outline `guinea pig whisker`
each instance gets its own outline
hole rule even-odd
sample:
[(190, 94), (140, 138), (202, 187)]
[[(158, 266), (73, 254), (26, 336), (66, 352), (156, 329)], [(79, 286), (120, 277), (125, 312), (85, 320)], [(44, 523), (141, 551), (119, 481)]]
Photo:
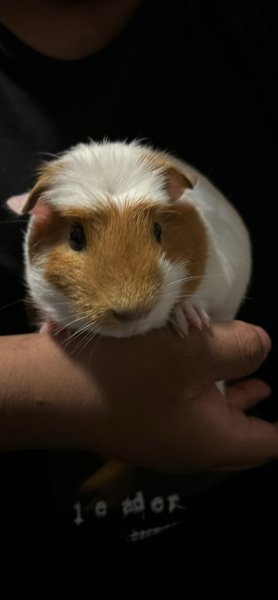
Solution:
[[(81, 321), (85, 321), (86, 324), (87, 322), (84, 316), (80, 316), (75, 318), (71, 321), (69, 323), (67, 315), (64, 317), (59, 318), (59, 322), (65, 322), (67, 323), (66, 327), (69, 328), (74, 324)], [(64, 305), (61, 303), (62, 306), (67, 306), (67, 304)], [(56, 304), (55, 302), (55, 306), (58, 306), (57, 302)]]
[(91, 350), (90, 355), (90, 359), (92, 359), (92, 356), (97, 347), (101, 342), (103, 338), (100, 338), (102, 337), (96, 334), (98, 333), (94, 333), (91, 338), (92, 341), (95, 337), (96, 338), (95, 343)]
[(70, 337), (70, 339), (73, 339), (78, 337), (83, 334), (87, 332), (91, 326), (91, 325), (87, 323), (86, 322), (82, 328), (82, 326), (77, 330), (72, 333)]
[[(189, 276), (170, 282), (167, 283), (166, 288), (166, 294), (168, 289), (170, 294), (171, 292), (171, 287), (175, 286), (179, 284), (184, 284), (197, 280), (202, 280), (206, 279), (210, 277), (216, 277), (218, 276), (216, 275), (209, 276), (211, 275), (205, 276), (200, 276), (202, 275), (198, 276)], [(219, 278), (221, 276), (219, 275), (218, 275)]]
[[(79, 325), (78, 329), (76, 329), (69, 335), (69, 339), (71, 339), (77, 336), (86, 331), (90, 328), (92, 327), (90, 323), (89, 324), (85, 316), (80, 316), (82, 317), (76, 317), (78, 318), (72, 320), (71, 322), (67, 323), (65, 328), (69, 329), (73, 324), (79, 323)], [(82, 324), (83, 321), (83, 326)]]
[(202, 274), (194, 276), (190, 276), (192, 280), (197, 278), (202, 278), (202, 280), (205, 279), (209, 279), (214, 278), (212, 279), (218, 278), (222, 278), (223, 276), (223, 274), (221, 273), (217, 273), (215, 274)]
[[(86, 326), (84, 327), (80, 327), (79, 329), (75, 330), (68, 335), (66, 341), (70, 342), (71, 341), (81, 335), (86, 328)], [(63, 330), (67, 329), (67, 330), (69, 329), (69, 325), (67, 323), (65, 327), (63, 327)], [(75, 321), (73, 321), (70, 325), (73, 323), (75, 323)], [(77, 322), (80, 319), (76, 319)]]
[[(79, 316), (81, 317), (77, 317), (71, 321), (67, 323), (67, 328), (71, 328), (72, 326), (73, 325), (77, 323), (83, 322), (85, 326), (87, 323), (87, 322), (84, 316)], [(80, 331), (80, 329), (77, 330)]]
[[(87, 335), (83, 341), (82, 339), (83, 344), (80, 344), (80, 348), (78, 353), (77, 356), (81, 351), (81, 350), (83, 351), (85, 347), (92, 343), (92, 342), (96, 336), (97, 335), (96, 332), (90, 331), (87, 334)], [(98, 342), (98, 340), (96, 340), (96, 343), (90, 353), (90, 359), (92, 351), (94, 351), (96, 346)]]
[(169, 286), (175, 285), (178, 283), (184, 282), (188, 282), (200, 279), (206, 279), (211, 278), (222, 277), (222, 275), (220, 274), (215, 274), (205, 275), (199, 274), (201, 275), (197, 275), (191, 276), (192, 275), (184, 276), (186, 277), (174, 281), (167, 284), (167, 288)]
[[(58, 327), (57, 331), (53, 334), (57, 336), (60, 334), (68, 330), (70, 325), (71, 325), (76, 322), (84, 320), (84, 317), (79, 317), (71, 322), (70, 324), (67, 323), (67, 319), (64, 318), (65, 324), (62, 324), (61, 327)], [(64, 346), (68, 345), (70, 342), (81, 334), (84, 328), (83, 329), (82, 327), (77, 330), (74, 331), (68, 335), (67, 336), (64, 342)], [(63, 319), (62, 318), (59, 324), (60, 324)]]
[(63, 153), (53, 153), (45, 151), (39, 151), (38, 154), (39, 155), (56, 159), (57, 158), (60, 156), (58, 155)]
[(79, 332), (79, 335), (69, 342), (68, 341), (67, 348), (71, 342), (72, 346), (71, 354), (77, 357), (84, 346), (84, 338), (83, 336), (81, 339), (81, 333), (83, 333), (83, 335), (84, 337), (84, 332)]
[[(78, 331), (77, 333), (76, 331), (74, 337), (73, 335), (69, 336), (64, 340), (63, 345), (64, 348), (67, 349), (70, 347), (68, 346), (72, 346), (71, 355), (75, 354), (77, 348), (79, 348), (79, 344), (78, 344), (80, 336), (81, 336), (83, 332), (82, 331)], [(83, 345), (83, 341), (82, 339), (82, 343)]]
[[(73, 352), (75, 357), (77, 357), (84, 348), (93, 340), (97, 333), (96, 332), (92, 330), (92, 327), (90, 323), (89, 325), (87, 325), (81, 330), (79, 332), (80, 336), (82, 334), (82, 338), (77, 341), (80, 342), (76, 344), (73, 348)], [(76, 336), (75, 338), (75, 342), (76, 340), (78, 336)]]
[(10, 307), (11, 306), (24, 302), (23, 301), (22, 299), (19, 300), (17, 300), (9, 303), (3, 306), (0, 306), (0, 311), (1, 311)]
[(173, 286), (178, 284), (179, 283), (183, 283), (187, 281), (188, 281), (188, 277), (183, 277), (183, 278), (175, 280), (176, 281), (169, 282), (167, 283), (167, 287)]

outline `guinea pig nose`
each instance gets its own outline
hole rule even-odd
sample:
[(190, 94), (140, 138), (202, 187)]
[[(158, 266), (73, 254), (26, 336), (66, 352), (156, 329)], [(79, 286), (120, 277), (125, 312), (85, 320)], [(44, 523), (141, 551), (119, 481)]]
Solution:
[(141, 318), (147, 315), (149, 312), (148, 310), (144, 311), (136, 310), (124, 310), (118, 309), (120, 310), (113, 310), (113, 315), (119, 320), (123, 322), (131, 322)]

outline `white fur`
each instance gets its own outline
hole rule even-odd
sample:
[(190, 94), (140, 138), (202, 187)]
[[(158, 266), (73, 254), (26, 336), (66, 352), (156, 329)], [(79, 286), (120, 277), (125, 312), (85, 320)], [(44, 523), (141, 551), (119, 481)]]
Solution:
[(127, 201), (132, 203), (145, 197), (149, 197), (158, 202), (167, 202), (168, 197), (164, 187), (164, 180), (160, 169), (154, 170), (150, 168), (150, 162), (147, 157), (143, 155), (141, 146), (135, 142), (128, 144), (118, 142), (112, 143), (92, 143), (87, 144), (79, 143), (62, 156), (63, 168), (54, 175), (51, 188), (43, 195), (53, 206), (59, 208), (65, 206), (91, 209), (110, 198), (119, 205), (124, 205)]
[(193, 189), (186, 192), (186, 202), (190, 201), (196, 206), (206, 226), (209, 245), (209, 253), (204, 275), (201, 283), (192, 297), (192, 301), (198, 302), (206, 311), (212, 319), (222, 321), (234, 318), (247, 290), (251, 272), (251, 246), (248, 231), (240, 216), (235, 209), (221, 193), (207, 178), (199, 174), (197, 182)]
[(28, 258), (26, 261), (25, 276), (28, 288), (31, 292), (32, 298), (41, 312), (41, 322), (42, 324), (45, 320), (59, 322), (62, 326), (65, 320), (66, 325), (71, 321), (76, 318), (70, 308), (69, 302), (62, 292), (61, 292), (45, 280), (43, 267), (44, 263), (44, 256), (39, 265), (30, 264)]

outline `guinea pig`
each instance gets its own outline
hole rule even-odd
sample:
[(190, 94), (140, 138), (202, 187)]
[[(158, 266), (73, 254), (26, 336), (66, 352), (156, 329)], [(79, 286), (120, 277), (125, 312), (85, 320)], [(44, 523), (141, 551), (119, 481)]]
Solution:
[[(210, 320), (229, 320), (234, 318), (247, 290), (251, 269), (251, 248), (248, 232), (239, 214), (210, 181), (190, 165), (169, 154), (138, 143), (106, 142), (78, 144), (52, 161), (41, 166), (36, 184), (29, 194), (11, 198), (7, 204), (17, 213), (30, 213), (24, 244), (26, 286), (37, 313), (37, 325), (44, 331), (53, 332), (58, 328), (80, 332), (120, 337), (141, 334), (171, 322), (180, 335), (187, 335), (190, 326), (198, 327), (209, 326)], [(82, 497), (94, 499), (104, 498), (112, 504), (129, 484), (134, 472), (128, 465), (111, 460), (85, 481), (79, 491)], [(224, 382), (216, 382), (220, 391), (225, 396)]]
[(38, 312), (40, 326), (45, 323), (74, 331), (120, 337), (141, 334), (171, 322), (182, 335), (187, 335), (189, 326), (199, 327), (209, 326), (210, 320), (229, 320), (234, 318), (245, 295), (251, 273), (251, 249), (248, 231), (236, 210), (212, 183), (192, 166), (165, 152), (161, 152), (137, 142), (108, 142), (96, 143), (92, 141), (74, 146), (54, 160), (41, 166), (36, 184), (29, 194), (9, 199), (8, 206), (18, 213), (30, 213), (24, 246), (26, 281), (28, 292)]

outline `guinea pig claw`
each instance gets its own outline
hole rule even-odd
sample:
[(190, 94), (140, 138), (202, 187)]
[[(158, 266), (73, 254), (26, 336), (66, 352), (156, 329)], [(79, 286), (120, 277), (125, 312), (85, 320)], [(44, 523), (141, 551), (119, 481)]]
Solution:
[(204, 326), (209, 328), (211, 323), (210, 317), (204, 309), (195, 304), (193, 304), (189, 301), (185, 301), (182, 305), (185, 313), (187, 317), (189, 323), (194, 326), (201, 330)]
[(171, 323), (173, 327), (173, 328), (177, 334), (178, 334), (180, 338), (184, 339), (185, 337), (185, 336), (182, 330), (178, 327), (176, 323), (172, 320)]
[(202, 329), (202, 320), (200, 315), (195, 306), (190, 303), (189, 301), (185, 301), (182, 306), (183, 311), (187, 319), (189, 324), (196, 327), (200, 330)]
[(200, 317), (204, 326), (208, 328), (210, 328), (211, 324), (211, 320), (209, 316), (204, 309), (200, 308), (201, 309), (198, 309)]
[(202, 330), (203, 326), (210, 327), (210, 319), (208, 315), (204, 309), (193, 304), (187, 300), (182, 303), (176, 305), (174, 309), (173, 318), (173, 324), (175, 329), (180, 336), (183, 337), (188, 335), (189, 327), (192, 326)]
[(189, 327), (189, 323), (186, 315), (181, 304), (177, 304), (174, 309), (173, 320), (173, 324), (175, 329), (179, 335), (183, 338), (188, 335)]
[(201, 329), (203, 325), (209, 328), (211, 324), (211, 320), (209, 316), (206, 311), (202, 308), (197, 306), (194, 306), (194, 308), (199, 317), (199, 318), (201, 322)]

